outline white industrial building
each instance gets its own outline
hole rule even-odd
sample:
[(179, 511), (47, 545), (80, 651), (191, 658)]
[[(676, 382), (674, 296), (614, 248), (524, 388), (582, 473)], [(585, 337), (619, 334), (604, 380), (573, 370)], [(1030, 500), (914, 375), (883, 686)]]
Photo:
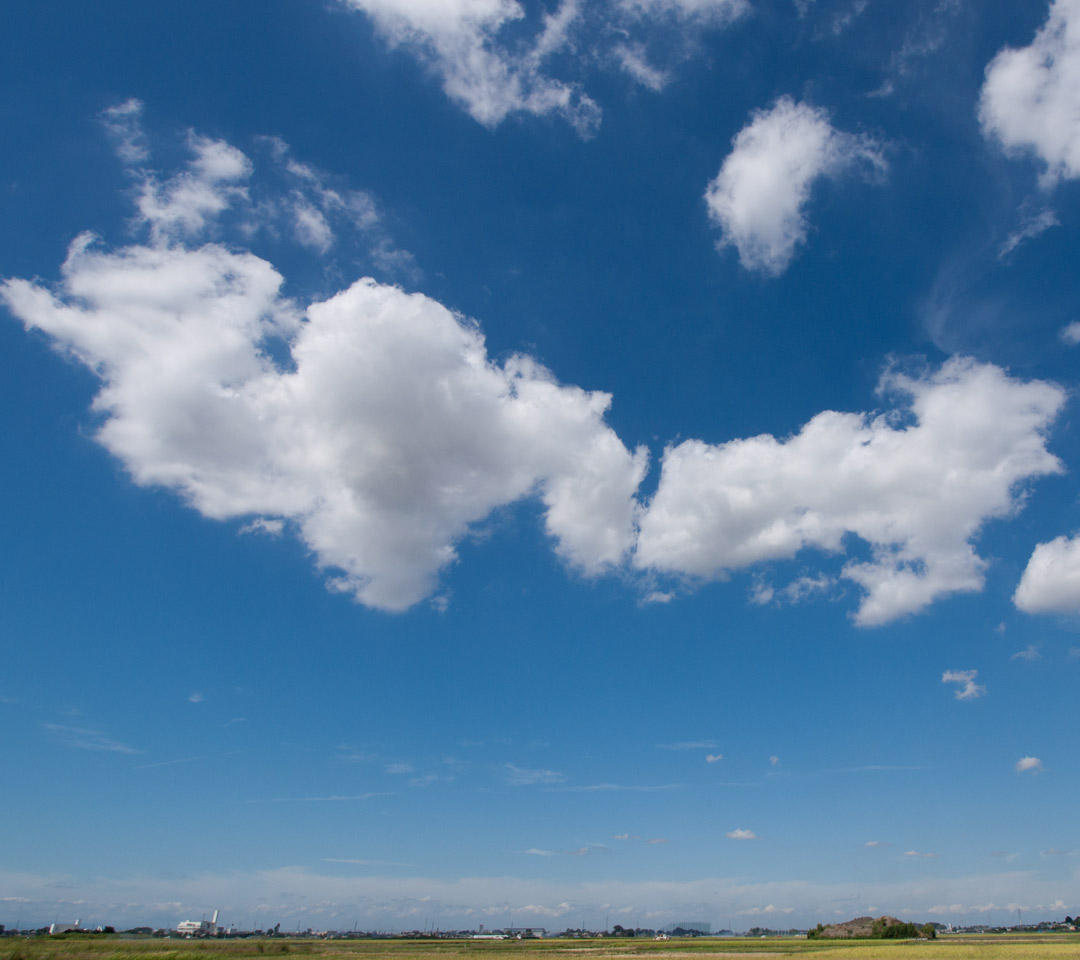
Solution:
[(199, 921), (194, 921), (186, 920), (179, 923), (176, 928), (178, 933), (185, 936), (215, 936), (218, 931), (218, 926), (217, 922), (219, 910), (215, 910), (210, 921), (203, 920)]

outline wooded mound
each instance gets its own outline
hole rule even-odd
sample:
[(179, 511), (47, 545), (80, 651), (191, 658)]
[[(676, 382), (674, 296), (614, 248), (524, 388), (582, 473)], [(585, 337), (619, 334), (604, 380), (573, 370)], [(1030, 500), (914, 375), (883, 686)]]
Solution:
[(808, 939), (905, 939), (920, 938), (933, 939), (937, 933), (930, 924), (921, 927), (888, 915), (876, 918), (860, 917), (841, 923), (824, 926), (819, 923), (816, 929), (808, 931)]

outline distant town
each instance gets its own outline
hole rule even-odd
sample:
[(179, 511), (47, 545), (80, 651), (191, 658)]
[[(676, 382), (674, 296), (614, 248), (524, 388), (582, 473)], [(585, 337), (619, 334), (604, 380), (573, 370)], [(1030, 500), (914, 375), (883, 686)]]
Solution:
[[(119, 938), (195, 939), (200, 938), (233, 939), (256, 938), (323, 939), (475, 939), (486, 940), (642, 938), (660, 939), (703, 937), (807, 937), (808, 929), (790, 928), (781, 929), (755, 926), (739, 933), (726, 928), (713, 931), (711, 922), (685, 921), (669, 924), (661, 928), (627, 927), (617, 924), (609, 929), (569, 928), (556, 932), (540, 926), (487, 928), (482, 924), (476, 929), (437, 929), (433, 924), (423, 929), (331, 930), (301, 929), (283, 930), (280, 922), (269, 928), (244, 929), (238, 925), (219, 923), (219, 911), (215, 911), (210, 919), (179, 921), (174, 928), (141, 926), (120, 930), (111, 925), (83, 925), (82, 920), (66, 923), (55, 922), (43, 927), (23, 928), (17, 923), (13, 929), (0, 924), (0, 937), (77, 936), (113, 936)], [(985, 924), (961, 925), (934, 923), (929, 924), (937, 933), (959, 935), (1077, 932), (1080, 918), (1067, 916), (1062, 920), (996, 926)]]

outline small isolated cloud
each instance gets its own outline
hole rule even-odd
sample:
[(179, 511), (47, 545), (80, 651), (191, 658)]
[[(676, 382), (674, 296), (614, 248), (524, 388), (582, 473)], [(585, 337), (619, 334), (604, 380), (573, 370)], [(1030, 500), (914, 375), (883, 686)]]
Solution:
[(868, 137), (851, 135), (833, 129), (825, 111), (781, 96), (769, 109), (752, 114), (751, 122), (734, 138), (732, 151), (724, 161), (716, 178), (709, 184), (705, 197), (710, 217), (723, 231), (718, 247), (736, 246), (743, 267), (776, 277), (784, 271), (806, 237), (808, 226), (805, 211), (814, 182), (823, 177), (835, 177), (853, 168), (881, 176), (887, 168), (881, 146)]
[(526, 855), (546, 857), (550, 857), (558, 855), (556, 851), (536, 848), (530, 848), (521, 852)]
[(1038, 544), (1035, 548), (1013, 596), (1013, 601), (1018, 609), (1031, 614), (1053, 614), (1080, 615), (1080, 535), (1072, 537), (1060, 536), (1048, 542)]
[(388, 763), (385, 769), (387, 774), (396, 775), (403, 775), (415, 772), (415, 767), (411, 762), (403, 761)]
[(589, 844), (570, 851), (566, 851), (566, 855), (579, 857), (597, 854), (603, 854), (610, 853), (610, 848), (602, 844)]
[(718, 762), (723, 759), (723, 754), (709, 754), (705, 756), (706, 763), (712, 764)]
[(442, 782), (451, 782), (455, 779), (452, 775), (448, 776), (439, 775), (434, 773), (428, 773), (411, 778), (408, 782), (410, 786), (420, 788), (426, 788), (435, 783)]
[(769, 758), (770, 765), (776, 766), (780, 765), (780, 757), (774, 755)]
[(1060, 179), (1080, 177), (1080, 5), (1074, 0), (1053, 0), (1046, 23), (1040, 28), (1031, 44), (1025, 47), (1002, 49), (988, 65), (979, 103), (979, 118), (985, 135), (995, 139), (1008, 151), (1032, 153), (1044, 164), (1043, 184), (1050, 187)]
[(939, 858), (940, 854), (933, 852), (924, 852), (913, 850), (908, 850), (903, 855), (904, 857), (914, 859), (935, 859)]
[(1016, 772), (1020, 773), (1027, 772), (1040, 773), (1043, 769), (1042, 761), (1038, 758), (1031, 756), (1026, 756), (1021, 758), (1016, 762), (1015, 767)]
[(757, 835), (752, 830), (741, 828), (737, 828), (726, 833), (725, 836), (730, 839), (737, 840), (751, 840), (758, 839)]
[(150, 152), (148, 143), (141, 126), (141, 120), (144, 104), (138, 99), (130, 98), (124, 102), (105, 109), (99, 115), (99, 119), (115, 143), (116, 153), (124, 163), (135, 166), (149, 160)]
[(625, 841), (629, 840), (633, 840), (640, 839), (640, 835), (636, 834), (623, 833), (621, 834), (613, 835), (613, 839)]
[(1027, 662), (1035, 662), (1043, 657), (1037, 645), (1031, 644), (1021, 650), (1016, 652), (1009, 658), (1012, 660), (1019, 660)]
[(657, 746), (661, 749), (673, 751), (693, 751), (706, 749), (715, 749), (718, 745), (717, 741), (709, 739), (708, 740), (683, 741), (666, 744), (660, 744)]
[(667, 844), (671, 841), (667, 838), (659, 837), (649, 838), (646, 842), (651, 845), (660, 845)]
[(886, 842), (880, 841), (867, 841), (864, 846), (871, 849), (889, 847), (887, 846), (891, 845)]
[(197, 691), (191, 693), (187, 698), (190, 703), (197, 704), (204, 702), (205, 698), (202, 693)]
[(957, 685), (954, 695), (957, 700), (970, 700), (980, 698), (987, 693), (986, 687), (975, 682), (978, 672), (977, 670), (946, 670), (942, 676), (942, 682), (947, 684), (952, 683)]
[(505, 763), (504, 768), (507, 782), (513, 785), (528, 785), (540, 783), (547, 784), (562, 783), (567, 779), (565, 774), (554, 770), (523, 768), (511, 763)]
[(783, 915), (793, 913), (795, 909), (790, 907), (782, 908), (772, 904), (768, 904), (762, 907), (751, 907), (736, 911), (736, 915), (743, 916), (760, 916)]
[(1074, 346), (1080, 343), (1080, 321), (1073, 321), (1061, 330), (1060, 337), (1063, 342), (1070, 346)]

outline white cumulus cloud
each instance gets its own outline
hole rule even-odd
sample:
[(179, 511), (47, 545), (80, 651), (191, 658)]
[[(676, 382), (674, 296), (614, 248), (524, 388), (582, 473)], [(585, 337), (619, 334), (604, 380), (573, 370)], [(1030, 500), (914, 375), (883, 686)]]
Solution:
[(441, 80), (444, 93), (484, 126), (494, 127), (513, 114), (562, 116), (584, 137), (594, 133), (601, 121), (601, 109), (577, 81), (556, 77), (557, 66), (567, 67), (578, 77), (586, 66), (614, 67), (653, 91), (660, 91), (670, 78), (667, 67), (651, 62), (646, 49), (660, 32), (674, 43), (653, 43), (658, 48), (671, 47), (675, 60), (684, 55), (697, 32), (724, 26), (750, 9), (748, 0), (565, 0), (539, 12), (516, 0), (338, 0), (344, 5), (367, 15), (388, 44), (408, 51)]
[[(434, 592), (439, 571), (455, 559), (454, 543), (495, 508), (534, 495), (544, 503), (546, 529), (562, 559), (590, 576), (618, 564), (633, 545), (637, 507), (634, 495), (648, 462), (644, 448), (632, 454), (603, 421), (611, 397), (559, 384), (545, 368), (524, 355), (493, 363), (477, 326), (428, 298), (365, 278), (326, 300), (302, 307), (279, 294), (283, 278), (270, 263), (250, 253), (200, 241), (230, 204), (248, 209), (245, 182), (253, 165), (235, 146), (190, 134), (193, 159), (179, 175), (163, 179), (144, 171), (137, 204), (150, 241), (110, 251), (87, 233), (75, 238), (55, 288), (17, 278), (0, 283), (0, 300), (28, 328), (38, 329), (99, 376), (97, 440), (121, 461), (137, 483), (171, 489), (208, 518), (245, 520), (242, 530), (296, 531), (338, 588), (377, 608), (402, 610)], [(365, 194), (335, 192), (312, 170), (289, 160), (289, 173), (325, 211), (339, 208), (353, 220), (370, 221)], [(131, 125), (137, 121), (137, 108), (125, 105), (122, 116)], [(311, 233), (318, 247), (331, 239)]]
[(348, 6), (367, 14), (390, 44), (403, 46), (417, 53), (441, 78), (445, 93), (481, 124), (495, 126), (512, 113), (523, 112), (537, 115), (558, 114), (567, 118), (583, 135), (593, 132), (599, 122), (600, 111), (595, 102), (573, 86), (545, 74), (543, 59), (565, 45), (567, 30), (579, 13), (576, 0), (566, 0), (556, 12), (545, 15), (543, 27), (529, 50), (523, 53), (511, 49), (498, 38), (503, 26), (525, 18), (524, 8), (515, 0), (342, 0)]
[[(436, 594), (440, 572), (456, 560), (456, 544), (497, 508), (531, 497), (542, 503), (545, 529), (562, 560), (589, 576), (632, 566), (655, 602), (676, 596), (654, 582), (665, 575), (690, 583), (815, 549), (847, 560), (839, 574), (866, 591), (855, 622), (872, 626), (921, 610), (940, 596), (982, 588), (984, 563), (972, 545), (984, 521), (1018, 511), (1028, 479), (1062, 470), (1044, 436), (1065, 395), (1055, 384), (1014, 380), (998, 367), (958, 357), (918, 376), (887, 371), (879, 392), (899, 401), (884, 413), (820, 413), (789, 439), (761, 436), (713, 444), (691, 439), (666, 449), (657, 493), (645, 504), (637, 496), (649, 459), (644, 447), (631, 452), (604, 420), (612, 397), (565, 384), (527, 355), (492, 361), (478, 326), (428, 297), (365, 277), (324, 300), (304, 304), (281, 296), (284, 279), (271, 263), (237, 246), (205, 242), (232, 222), (247, 236), (261, 228), (258, 213), (295, 226), (301, 209), (310, 217), (299, 241), (323, 251), (341, 229), (371, 230), (379, 221), (370, 198), (291, 158), (283, 142), (267, 141), (285, 182), (282, 196), (248, 196), (254, 165), (240, 150), (192, 132), (192, 160), (172, 178), (139, 168), (136, 193), (145, 241), (113, 250), (86, 233), (73, 242), (56, 284), (13, 278), (0, 283), (0, 300), (26, 327), (42, 331), (99, 378), (97, 440), (121, 461), (137, 484), (172, 490), (208, 518), (238, 521), (237, 530), (299, 536), (335, 587), (380, 610), (401, 610)], [(834, 573), (810, 571), (769, 595), (790, 603), (820, 594), (837, 582)], [(110, 122), (121, 125), (120, 143), (136, 138), (139, 104), (129, 100)], [(716, 751), (714, 741), (690, 741), (667, 748)]]
[(757, 835), (752, 830), (743, 828), (737, 828), (724, 834), (730, 839), (739, 840), (750, 840), (757, 839)]
[[(869, 559), (849, 559), (840, 574), (866, 590), (855, 619), (859, 625), (874, 626), (923, 609), (939, 596), (982, 589), (984, 564), (971, 543), (987, 518), (1008, 516), (1021, 506), (1023, 480), (1062, 471), (1061, 463), (1045, 448), (1045, 431), (1063, 403), (1064, 391), (1052, 384), (1014, 380), (998, 367), (956, 357), (938, 370), (916, 377), (888, 371), (879, 389), (908, 399), (909, 409), (890, 414), (820, 413), (786, 441), (766, 435), (714, 445), (693, 439), (665, 449), (658, 489), (642, 516), (635, 561), (639, 567), (696, 578), (721, 578), (729, 571), (772, 560), (790, 558), (809, 546), (839, 555), (850, 549), (846, 535), (852, 533), (870, 547)], [(896, 421), (896, 413), (909, 414), (911, 422)]]
[(1053, 540), (1036, 546), (1026, 567), (1013, 597), (1015, 605), (1025, 612), (1035, 614), (1051, 613), (1071, 615), (1080, 614), (1080, 536), (1071, 537), (1059, 536)]
[(723, 231), (718, 247), (736, 246), (743, 267), (775, 276), (783, 272), (806, 237), (808, 226), (805, 211), (814, 182), (824, 176), (835, 176), (855, 167), (880, 175), (887, 167), (880, 145), (869, 138), (834, 130), (825, 111), (781, 96), (768, 110), (758, 111), (734, 139), (732, 152), (727, 156), (716, 178), (709, 184), (705, 197), (710, 217)]
[(1019, 759), (1015, 765), (1015, 770), (1020, 773), (1025, 772), (1033, 772), (1037, 773), (1042, 771), (1043, 767), (1040, 759), (1032, 756), (1026, 756)]
[(985, 695), (987, 691), (985, 686), (975, 683), (978, 670), (946, 670), (941, 677), (943, 683), (953, 683), (958, 685), (954, 695), (957, 700), (967, 700), (976, 699)]
[(985, 135), (996, 138), (1006, 149), (1034, 153), (1045, 164), (1044, 183), (1049, 186), (1060, 179), (1080, 177), (1080, 0), (1052, 0), (1047, 20), (1030, 45), (1018, 49), (1006, 48), (1000, 51), (988, 65), (979, 105), (979, 117)]

